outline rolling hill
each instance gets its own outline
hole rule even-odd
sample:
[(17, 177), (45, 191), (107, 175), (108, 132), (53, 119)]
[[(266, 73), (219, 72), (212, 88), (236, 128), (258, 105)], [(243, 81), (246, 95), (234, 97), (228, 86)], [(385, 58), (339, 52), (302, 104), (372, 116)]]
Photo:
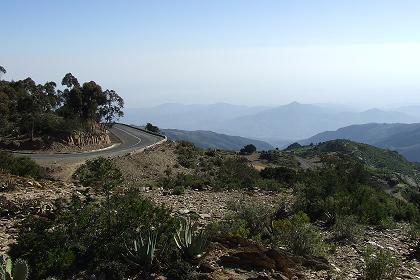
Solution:
[(273, 149), (273, 146), (263, 141), (245, 138), (243, 137), (226, 135), (213, 132), (200, 130), (196, 131), (189, 131), (173, 129), (165, 129), (161, 131), (171, 140), (177, 141), (182, 140), (188, 141), (194, 143), (196, 146), (204, 148), (209, 148), (227, 150), (238, 150), (242, 148), (248, 144), (252, 144), (256, 146), (258, 150), (268, 150)]
[(411, 123), (416, 121), (415, 117), (401, 112), (372, 109), (364, 111), (351, 110), (342, 106), (331, 106), (307, 104), (294, 102), (289, 104), (275, 107), (254, 106), (254, 107), (234, 105), (222, 103), (202, 105), (165, 104), (151, 108), (125, 109), (125, 116), (121, 121), (139, 125), (150, 122), (161, 128), (174, 128), (184, 130), (204, 130), (262, 140), (268, 142), (272, 145), (279, 147), (296, 140), (303, 139), (327, 130), (333, 130), (353, 124), (380, 123)]
[(302, 144), (317, 143), (331, 140), (340, 139), (346, 139), (361, 142), (379, 147), (397, 151), (409, 160), (420, 162), (420, 123), (408, 124), (395, 123), (393, 124), (371, 123), (369, 124), (347, 126), (334, 131), (328, 131), (317, 134), (304, 140), (298, 142)]

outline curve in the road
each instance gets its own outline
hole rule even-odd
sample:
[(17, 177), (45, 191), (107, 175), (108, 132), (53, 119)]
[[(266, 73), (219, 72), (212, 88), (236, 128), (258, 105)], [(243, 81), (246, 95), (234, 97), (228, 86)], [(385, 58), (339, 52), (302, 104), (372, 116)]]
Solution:
[(131, 126), (123, 124), (114, 124), (112, 128), (110, 129), (111, 133), (119, 139), (120, 143), (116, 144), (104, 149), (89, 152), (71, 153), (62, 153), (58, 154), (50, 153), (20, 153), (38, 161), (46, 161), (75, 160), (82, 160), (102, 156), (107, 157), (120, 155), (137, 151), (166, 140), (166, 137), (147, 132), (141, 129)]

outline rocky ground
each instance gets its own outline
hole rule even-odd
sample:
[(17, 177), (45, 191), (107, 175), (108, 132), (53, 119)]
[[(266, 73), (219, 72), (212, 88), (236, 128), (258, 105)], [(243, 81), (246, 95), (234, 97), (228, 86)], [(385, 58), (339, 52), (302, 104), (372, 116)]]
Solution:
[[(221, 240), (212, 244), (199, 269), (208, 274), (208, 279), (221, 280), (314, 279), (357, 279), (361, 277), (364, 265), (363, 253), (367, 245), (386, 248), (393, 251), (402, 262), (398, 279), (420, 279), (420, 262), (410, 258), (413, 242), (409, 239), (407, 225), (398, 225), (394, 228), (380, 231), (372, 228), (367, 229), (362, 237), (355, 244), (336, 245), (326, 258), (302, 258), (291, 255), (281, 249), (273, 251), (241, 239)], [(114, 159), (115, 164), (122, 170), (128, 186), (136, 187), (155, 202), (170, 208), (174, 214), (196, 214), (201, 224), (205, 224), (222, 219), (229, 212), (227, 205), (229, 201), (247, 198), (275, 207), (284, 202), (288, 203), (294, 199), (291, 191), (287, 190), (279, 193), (255, 191), (225, 191), (221, 192), (189, 190), (180, 195), (172, 195), (152, 184), (153, 180), (169, 172), (173, 174), (190, 172), (178, 164), (174, 150), (176, 144), (169, 142), (138, 154), (122, 156)], [(67, 175), (67, 182), (43, 180), (39, 181), (9, 175), (5, 173), (0, 173), (0, 253), (4, 253), (15, 239), (19, 223), (29, 212), (41, 215), (51, 209), (55, 200), (68, 197), (73, 193), (80, 193), (79, 189), (72, 183)], [(323, 229), (324, 239), (329, 239), (331, 233)], [(51, 173), (60, 174), (61, 167), (57, 167)]]
[(46, 180), (37, 181), (32, 179), (15, 176), (0, 172), (0, 254), (5, 253), (9, 245), (15, 241), (19, 224), (28, 214), (33, 214), (42, 215), (54, 208), (54, 203), (57, 199), (68, 198), (71, 194), (76, 192), (75, 186), (71, 184)]

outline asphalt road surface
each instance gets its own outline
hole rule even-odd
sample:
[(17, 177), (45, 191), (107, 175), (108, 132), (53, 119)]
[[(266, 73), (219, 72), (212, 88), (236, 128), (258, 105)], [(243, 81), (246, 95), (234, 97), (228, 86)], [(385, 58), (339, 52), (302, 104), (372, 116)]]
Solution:
[(120, 143), (115, 144), (110, 147), (103, 149), (89, 152), (69, 153), (18, 153), (29, 157), (37, 161), (50, 161), (73, 160), (79, 161), (101, 156), (107, 157), (120, 155), (132, 152), (139, 149), (143, 148), (163, 140), (163, 137), (156, 136), (135, 128), (122, 124), (116, 124), (109, 130), (119, 139)]

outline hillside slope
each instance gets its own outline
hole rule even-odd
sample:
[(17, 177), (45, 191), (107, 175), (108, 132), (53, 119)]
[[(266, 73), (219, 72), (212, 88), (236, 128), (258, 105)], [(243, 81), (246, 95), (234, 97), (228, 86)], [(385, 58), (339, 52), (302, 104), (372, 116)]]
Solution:
[(275, 107), (256, 106), (252, 107), (234, 105), (222, 103), (206, 105), (198, 104), (193, 105), (173, 104), (166, 104), (150, 108), (132, 109), (125, 109), (125, 116), (122, 121), (128, 123), (140, 125), (150, 122), (161, 128), (174, 128), (184, 130), (204, 130), (262, 140), (276, 146), (282, 146), (285, 140), (295, 140), (302, 139), (327, 130), (334, 130), (347, 125), (377, 122), (384, 123), (408, 123), (415, 122), (417, 118), (405, 113), (375, 109), (363, 111), (348, 111), (348, 108), (297, 103), (297, 102)]
[(238, 150), (244, 147), (245, 145), (252, 144), (256, 146), (258, 150), (266, 150), (273, 149), (273, 146), (263, 141), (246, 138), (237, 136), (233, 136), (222, 134), (217, 133), (210, 131), (205, 131), (201, 130), (195, 131), (189, 131), (174, 129), (165, 129), (161, 131), (171, 140), (177, 141), (182, 140), (188, 141), (193, 143), (197, 146), (203, 148), (208, 148), (228, 150)]
[(397, 151), (411, 161), (420, 161), (420, 123), (408, 124), (395, 123), (393, 124), (389, 124), (369, 123), (371, 124), (357, 125), (353, 125), (341, 128), (335, 131), (327, 131), (316, 135), (307, 139), (300, 141), (301, 144), (318, 143), (331, 140), (340, 139), (347, 139)]

